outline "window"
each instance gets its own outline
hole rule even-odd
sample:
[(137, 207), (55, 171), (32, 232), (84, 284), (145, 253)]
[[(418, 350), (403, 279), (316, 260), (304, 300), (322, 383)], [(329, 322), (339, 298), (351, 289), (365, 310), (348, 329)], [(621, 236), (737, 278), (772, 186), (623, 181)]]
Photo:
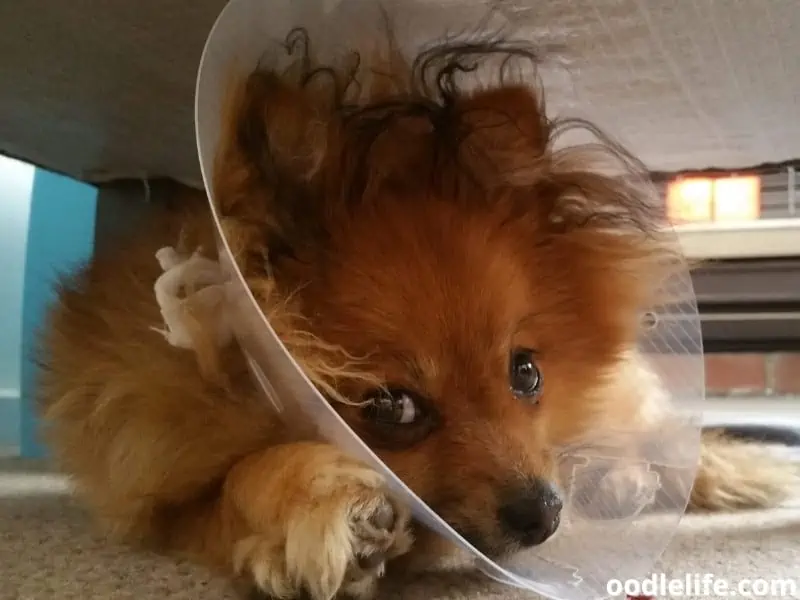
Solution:
[(667, 188), (667, 208), (670, 221), (674, 224), (710, 222), (750, 221), (759, 219), (761, 215), (761, 182), (759, 176), (728, 176), (719, 178), (707, 177), (681, 177), (670, 182)]

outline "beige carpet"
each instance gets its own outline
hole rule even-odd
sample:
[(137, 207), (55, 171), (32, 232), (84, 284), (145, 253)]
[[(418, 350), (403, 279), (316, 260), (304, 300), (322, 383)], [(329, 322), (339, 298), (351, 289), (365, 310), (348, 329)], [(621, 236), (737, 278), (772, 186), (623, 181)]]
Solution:
[[(0, 600), (229, 600), (233, 599), (225, 585), (186, 565), (133, 553), (105, 542), (93, 529), (82, 511), (71, 502), (63, 480), (47, 473), (37, 463), (17, 461), (0, 461)], [(733, 584), (747, 578), (785, 579), (794, 575), (798, 590), (791, 597), (800, 598), (800, 498), (781, 509), (733, 516), (687, 517), (663, 561), (662, 569), (670, 576), (683, 578), (688, 573), (710, 573)], [(389, 586), (380, 600), (510, 600), (535, 599), (533, 595), (488, 583), (479, 577), (472, 578), (460, 576), (426, 578)]]

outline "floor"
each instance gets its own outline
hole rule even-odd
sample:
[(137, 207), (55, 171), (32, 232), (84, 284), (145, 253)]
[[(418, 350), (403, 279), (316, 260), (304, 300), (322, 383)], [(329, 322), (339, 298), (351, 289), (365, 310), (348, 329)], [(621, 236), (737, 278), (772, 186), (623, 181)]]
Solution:
[[(225, 584), (188, 565), (130, 551), (105, 541), (70, 496), (66, 480), (50, 472), (44, 462), (0, 456), (0, 600), (229, 600), (233, 599)], [(670, 576), (711, 573), (734, 584), (746, 578), (785, 579), (800, 562), (800, 494), (797, 499), (776, 510), (728, 516), (685, 517), (658, 570)], [(521, 600), (537, 596), (488, 582), (481, 577), (457, 575), (388, 582), (380, 600)], [(706, 424), (739, 423), (792, 426), (800, 430), (800, 401), (783, 399), (709, 399)], [(800, 577), (795, 579), (796, 594), (787, 597), (800, 598)], [(800, 448), (794, 455), (800, 463)]]
[[(2, 459), (0, 466), (0, 600), (234, 600), (225, 584), (188, 565), (130, 551), (109, 543), (94, 529), (84, 513), (73, 503), (65, 480), (48, 472), (41, 462)], [(746, 578), (784, 579), (800, 565), (800, 501), (799, 497), (780, 509), (729, 516), (686, 516), (657, 570), (669, 577), (685, 578), (687, 573), (701, 575), (709, 573), (734, 585)], [(482, 578), (457, 574), (386, 583), (381, 600), (534, 600), (536, 596), (491, 583)], [(794, 595), (785, 597), (800, 598), (800, 580)], [(683, 596), (698, 599), (703, 595)]]

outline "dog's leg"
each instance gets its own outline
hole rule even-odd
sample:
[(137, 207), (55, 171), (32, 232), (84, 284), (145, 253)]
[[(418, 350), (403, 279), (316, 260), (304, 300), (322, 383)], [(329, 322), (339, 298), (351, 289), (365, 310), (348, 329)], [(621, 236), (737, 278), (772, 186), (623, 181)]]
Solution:
[(724, 433), (708, 431), (703, 434), (699, 467), (690, 498), (689, 508), (693, 510), (714, 511), (728, 511), (741, 509), (766, 508), (777, 506), (790, 497), (800, 474), (799, 466), (775, 456), (761, 445), (728, 437)]
[[(724, 428), (703, 430), (697, 472), (693, 483), (686, 480), (685, 474), (656, 466), (662, 490), (653, 498), (655, 511), (660, 506), (673, 506), (675, 496), (683, 498), (689, 493), (689, 511), (727, 511), (775, 507), (791, 496), (800, 481), (800, 467), (771, 452), (763, 443), (742, 439), (741, 431), (736, 435), (725, 434)], [(638, 354), (633, 352), (624, 356), (619, 366), (599, 391), (595, 405), (598, 409), (594, 417), (594, 427), (600, 432), (612, 432), (620, 426), (620, 416), (625, 415), (625, 425), (635, 431), (645, 447), (632, 457), (672, 455), (672, 459), (680, 458), (684, 465), (695, 458), (682, 456), (681, 439), (669, 436), (674, 422), (668, 394), (648, 363)], [(649, 473), (652, 467), (639, 465), (637, 460), (632, 460), (630, 468), (620, 468), (603, 477), (587, 496), (599, 507), (615, 517), (631, 512), (652, 497)], [(653, 452), (652, 443), (658, 451)]]
[(407, 512), (389, 497), (379, 474), (327, 444), (294, 443), (271, 448), (247, 457), (230, 470), (218, 496), (204, 506), (188, 510), (168, 525), (168, 545), (224, 570), (266, 597), (323, 600), (344, 596), (361, 600), (372, 596), (378, 578), (383, 572), (386, 561), (407, 551), (411, 544)]
[[(674, 509), (675, 498), (685, 498), (689, 494), (688, 511), (719, 512), (776, 507), (792, 496), (795, 489), (800, 490), (800, 467), (772, 453), (762, 445), (732, 438), (715, 431), (703, 432), (700, 448), (700, 456), (694, 481), (688, 481), (684, 470), (673, 470), (655, 465), (649, 466), (633, 461), (626, 467), (624, 463), (583, 482), (585, 488), (577, 497), (582, 499), (577, 506), (587, 516), (594, 519), (620, 518), (635, 514), (641, 509), (658, 511), (664, 508)], [(659, 479), (653, 480), (653, 472), (657, 473)]]

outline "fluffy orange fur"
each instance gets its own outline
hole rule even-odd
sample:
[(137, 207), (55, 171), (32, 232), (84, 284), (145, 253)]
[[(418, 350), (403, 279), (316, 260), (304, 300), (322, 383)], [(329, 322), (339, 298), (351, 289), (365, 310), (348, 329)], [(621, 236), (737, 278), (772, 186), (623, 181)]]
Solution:
[[(470, 89), (458, 81), (472, 67), (512, 58), (536, 62), (525, 45), (496, 42), (435, 47), (410, 62), (396, 55), (382, 61), (380, 78), (366, 62), (357, 69), (323, 67), (306, 54), (288, 71), (263, 69), (248, 75), (232, 89), (215, 174), (215, 194), (233, 250), (255, 294), (282, 339), (340, 413), (417, 494), (485, 551), (498, 556), (519, 549), (497, 520), (503, 491), (525, 477), (554, 481), (557, 449), (604, 423), (629, 422), (657, 429), (664, 425), (660, 389), (635, 351), (642, 307), (647, 306), (672, 250), (657, 236), (658, 220), (642, 198), (636, 163), (610, 144), (556, 150), (555, 139), (572, 124), (548, 121), (538, 88), (512, 79), (502, 68), (492, 84)], [(363, 599), (374, 591), (376, 579), (402, 554), (404, 567), (447, 563), (453, 549), (410, 521), (405, 509), (389, 497), (379, 475), (329, 445), (297, 439), (278, 421), (249, 378), (242, 353), (235, 344), (220, 350), (203, 339), (203, 319), (196, 320), (197, 354), (170, 346), (152, 329), (161, 319), (152, 288), (160, 272), (154, 254), (180, 237), (189, 252), (200, 245), (213, 257), (212, 227), (205, 198), (188, 190), (177, 208), (155, 208), (149, 225), (65, 280), (42, 337), (40, 407), (52, 450), (84, 501), (114, 535), (164, 552), (186, 555), (263, 594), (284, 598), (306, 593), (316, 600), (347, 594)], [(764, 506), (779, 502), (788, 487), (788, 469), (741, 443), (707, 436), (691, 505), (708, 510)], [(382, 385), (400, 386), (424, 397), (431, 417), (424, 426), (386, 427), (369, 420), (361, 403), (367, 392)], [(514, 347), (534, 348), (544, 384), (536, 402), (521, 401), (508, 390), (508, 355)], [(611, 157), (622, 167), (611, 173), (595, 160)]]

